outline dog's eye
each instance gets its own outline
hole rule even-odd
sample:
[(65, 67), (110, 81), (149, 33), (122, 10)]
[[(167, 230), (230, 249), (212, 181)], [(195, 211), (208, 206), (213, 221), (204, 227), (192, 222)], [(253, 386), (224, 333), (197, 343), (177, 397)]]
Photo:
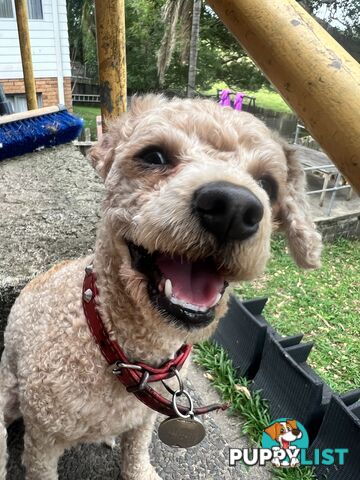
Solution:
[(158, 150), (148, 150), (144, 152), (142, 152), (139, 156), (142, 161), (149, 165), (154, 166), (160, 166), (167, 165), (169, 162), (165, 154), (162, 152)]
[(257, 180), (257, 182), (260, 187), (264, 189), (268, 195), (271, 202), (273, 202), (277, 199), (278, 189), (278, 185), (276, 181), (270, 176), (264, 176)]

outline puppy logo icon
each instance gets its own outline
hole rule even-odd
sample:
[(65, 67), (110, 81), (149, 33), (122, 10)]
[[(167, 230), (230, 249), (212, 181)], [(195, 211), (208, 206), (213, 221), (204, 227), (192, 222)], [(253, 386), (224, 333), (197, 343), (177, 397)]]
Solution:
[(253, 465), (265, 466), (270, 461), (275, 467), (282, 468), (319, 465), (344, 465), (349, 449), (345, 448), (326, 448), (322, 449), (316, 448), (312, 450), (310, 459), (308, 457), (309, 439), (308, 434), (305, 428), (301, 423), (294, 419), (284, 418), (280, 418), (271, 423), (264, 431), (262, 435), (261, 448), (229, 448), (229, 466), (235, 466), (239, 461), (248, 466), (255, 466)]
[(262, 438), (262, 448), (271, 449), (273, 453), (272, 464), (277, 467), (295, 467), (300, 465), (299, 455), (301, 450), (309, 448), (309, 439), (305, 428), (301, 423), (293, 419), (282, 418), (284, 419), (278, 419), (265, 429)]

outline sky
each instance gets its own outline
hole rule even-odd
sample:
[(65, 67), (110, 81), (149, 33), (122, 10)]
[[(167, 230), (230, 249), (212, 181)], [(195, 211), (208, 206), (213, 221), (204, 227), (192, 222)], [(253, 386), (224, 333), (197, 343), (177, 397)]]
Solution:
[[(325, 4), (324, 4), (316, 11), (316, 15), (320, 18), (329, 21), (329, 6)], [(336, 20), (331, 20), (329, 23), (333, 26), (339, 28), (340, 30), (344, 30), (345, 29), (344, 25), (340, 22)], [(341, 20), (343, 17), (341, 9), (339, 9), (337, 14)]]

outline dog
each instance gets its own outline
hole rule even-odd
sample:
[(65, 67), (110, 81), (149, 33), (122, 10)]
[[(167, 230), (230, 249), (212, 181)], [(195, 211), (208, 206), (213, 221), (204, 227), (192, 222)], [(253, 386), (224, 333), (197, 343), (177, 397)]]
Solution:
[(259, 120), (250, 114), (221, 107), (209, 100), (187, 99), (168, 100), (161, 96), (150, 95), (133, 99), (130, 110), (110, 126), (98, 144), (91, 149), (88, 157), (105, 184), (102, 216), (98, 229), (94, 255), (61, 263), (30, 281), (17, 298), (8, 318), (0, 374), (0, 479), (5, 480), (6, 450), (6, 426), (22, 415), (25, 426), (23, 462), (27, 480), (56, 480), (57, 463), (64, 450), (82, 442), (109, 442), (121, 434), (121, 467), (124, 480), (156, 480), (160, 478), (150, 463), (148, 450), (156, 414), (127, 391), (111, 372), (90, 330), (85, 317), (82, 293), (85, 268), (92, 263), (98, 289), (97, 310), (111, 339), (117, 342), (132, 362), (145, 362), (155, 368), (172, 358), (182, 344), (192, 344), (210, 337), (227, 308), (229, 284), (255, 278), (263, 272), (269, 256), (271, 231), (276, 228), (284, 231), (293, 257), (300, 266), (311, 269), (320, 265), (321, 238), (309, 216), (304, 191), (304, 175), (296, 157), (296, 151), (278, 138)]
[[(281, 449), (286, 450), (296, 450), (296, 446), (292, 446), (291, 443), (298, 439), (302, 438), (302, 432), (298, 428), (296, 420), (291, 420), (289, 419), (283, 422), (277, 422), (268, 427), (265, 431), (269, 436), (279, 444), (279, 447), (273, 447), (273, 452)], [(281, 463), (279, 458), (275, 458), (271, 461), (276, 467), (285, 466), (289, 466), (294, 467), (300, 464), (298, 458), (291, 458), (291, 461), (285, 460), (284, 459)]]

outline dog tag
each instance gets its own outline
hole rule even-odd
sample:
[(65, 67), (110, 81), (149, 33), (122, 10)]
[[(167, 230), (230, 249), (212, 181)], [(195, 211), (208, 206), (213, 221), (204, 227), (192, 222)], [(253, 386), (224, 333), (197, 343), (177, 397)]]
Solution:
[(206, 433), (203, 425), (200, 420), (194, 417), (185, 418), (177, 417), (165, 419), (160, 425), (158, 431), (158, 436), (162, 442), (172, 447), (188, 448), (196, 445), (204, 439)]

